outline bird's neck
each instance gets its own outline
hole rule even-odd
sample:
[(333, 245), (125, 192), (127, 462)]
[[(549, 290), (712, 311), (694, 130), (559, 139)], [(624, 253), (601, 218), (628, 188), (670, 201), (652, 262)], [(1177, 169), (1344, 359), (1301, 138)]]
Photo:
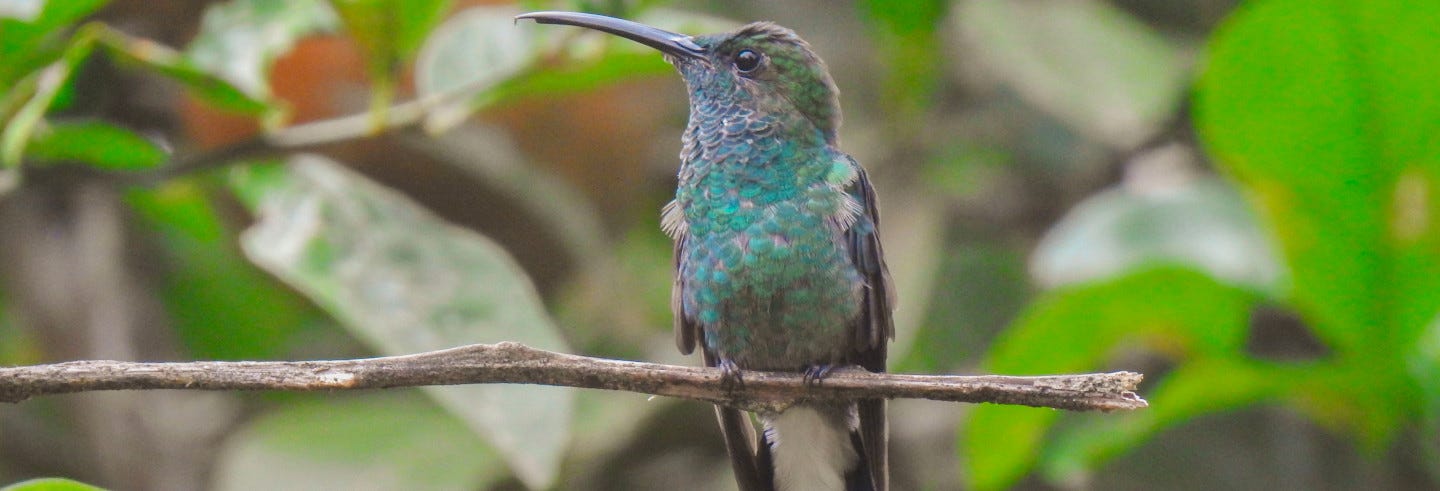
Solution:
[(692, 113), (692, 121), (685, 134), (679, 188), (692, 190), (697, 198), (714, 199), (727, 195), (760, 205), (786, 199), (818, 179), (828, 167), (834, 153), (812, 128), (808, 131), (785, 116), (761, 115), (746, 111), (708, 115)]
[(692, 104), (687, 128), (683, 137), (682, 164), (706, 167), (715, 166), (717, 171), (739, 174), (751, 181), (763, 180), (768, 175), (803, 173), (803, 168), (833, 152), (824, 134), (802, 115), (792, 111), (768, 111), (756, 107), (756, 101), (745, 99), (734, 100), (727, 99), (718, 101), (700, 101)]

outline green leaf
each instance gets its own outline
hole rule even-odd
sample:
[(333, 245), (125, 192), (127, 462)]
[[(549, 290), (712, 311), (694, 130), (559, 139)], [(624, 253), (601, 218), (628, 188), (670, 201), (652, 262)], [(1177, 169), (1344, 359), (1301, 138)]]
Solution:
[(0, 163), (7, 167), (18, 166), (32, 135), (80, 64), (93, 52), (97, 42), (106, 48), (107, 52), (121, 61), (140, 66), (174, 79), (196, 95), (223, 109), (249, 114), (261, 114), (271, 110), (270, 104), (251, 97), (224, 80), (204, 72), (167, 47), (145, 39), (134, 38), (101, 24), (93, 23), (84, 27), (73, 37), (61, 57), (42, 70), (29, 76), (17, 85), (25, 92), (14, 100), (7, 93), (6, 106), (15, 101), (23, 101), (6, 123), (0, 136)]
[(371, 113), (377, 128), (386, 118), (385, 112), (394, 97), (395, 78), (404, 64), (411, 60), (425, 38), (450, 9), (453, 0), (330, 0), (351, 36), (359, 43), (365, 54), (368, 71), (374, 85), (371, 100)]
[(1045, 295), (1032, 304), (995, 343), (986, 361), (986, 369), (993, 373), (1020, 374), (1049, 374), (1098, 368), (1122, 341), (1140, 342), (1169, 356), (1201, 355), (1224, 357), (1242, 353), (1247, 338), (1250, 309), (1260, 299), (1255, 293), (1221, 283), (1197, 271), (1176, 267), (1153, 267), (1106, 281), (1058, 289)]
[(1436, 322), (1432, 322), (1412, 355), (1408, 358), (1407, 363), (1412, 378), (1417, 381), (1423, 394), (1423, 409), (1420, 419), (1420, 445), (1423, 451), (1424, 462), (1432, 480), (1440, 481), (1440, 317)]
[(1187, 72), (1178, 50), (1152, 29), (1107, 2), (1092, 0), (1042, 0), (1033, 2), (977, 1), (965, 2), (955, 17), (961, 32), (969, 39), (986, 65), (1028, 102), (1060, 119), (1076, 131), (1119, 148), (1133, 147), (1161, 128), (1180, 106)]
[(1048, 409), (1002, 405), (982, 405), (969, 414), (960, 434), (959, 451), (964, 458), (962, 477), (969, 487), (978, 490), (1006, 489), (1011, 486), (1028, 472), (1044, 442), (1044, 437), (1060, 415), (1057, 411)]
[(1031, 258), (1031, 270), (1041, 284), (1050, 287), (1108, 278), (1159, 262), (1185, 264), (1233, 284), (1279, 294), (1283, 272), (1264, 232), (1235, 189), (1216, 179), (1193, 179), (1185, 183), (1145, 191), (1119, 186), (1093, 195), (1075, 206), (1045, 234)]
[(107, 0), (66, 0), (32, 1), (28, 7), (8, 4), (4, 8), (17, 8), (13, 16), (0, 15), (0, 60), (5, 60), (0, 65), (0, 91), (10, 91), (14, 83), (27, 74), (53, 61), (64, 44), (63, 31), (105, 4)]
[(1050, 482), (1066, 482), (1141, 444), (1159, 432), (1187, 422), (1199, 416), (1279, 399), (1292, 392), (1307, 375), (1305, 366), (1283, 366), (1231, 359), (1202, 358), (1185, 362), (1168, 374), (1147, 397), (1151, 407), (1134, 413), (1096, 415), (1060, 434), (1042, 458), (1043, 473)]
[(494, 84), (519, 71), (531, 59), (532, 41), (524, 35), (525, 30), (515, 28), (514, 17), (522, 12), (518, 9), (506, 6), (480, 6), (464, 10), (448, 18), (426, 41), (420, 52), (416, 65), (417, 90), (422, 97), (473, 86), (477, 91)]
[(272, 97), (268, 81), (270, 68), (275, 60), (289, 51), (299, 39), (314, 33), (334, 31), (339, 25), (339, 19), (325, 0), (232, 0), (227, 2), (213, 4), (205, 12), (199, 32), (185, 51), (185, 55), (193, 64), (227, 80), (257, 99), (265, 100)]
[(434, 26), (438, 24), (449, 10), (452, 0), (331, 0), (332, 5), (339, 14), (347, 29), (365, 49), (375, 70), (388, 76), (411, 58)]
[(1271, 0), (1246, 4), (1216, 32), (1207, 52), (1196, 96), (1196, 124), (1207, 150), (1245, 190), (1277, 237), (1293, 278), (1293, 305), (1324, 340), (1344, 356), (1356, 356), (1373, 363), (1395, 365), (1440, 310), (1440, 138), (1440, 68), (1428, 54), (1440, 51), (1440, 32), (1431, 20), (1440, 16), (1440, 3), (1399, 0), (1347, 1)]
[(235, 233), (226, 226), (212, 201), (207, 188), (192, 180), (177, 180), (152, 189), (133, 189), (127, 195), (128, 202), (158, 239), (168, 266), (160, 290), (166, 309), (189, 353), (199, 358), (227, 360), (275, 359), (284, 355), (291, 346), (290, 340), (306, 326), (314, 323), (320, 315), (301, 298), (248, 262), (235, 245)]
[(280, 192), (286, 187), (291, 179), (284, 160), (278, 160), (259, 163), (242, 167), (246, 170), (231, 175), (239, 182), (232, 182), (231, 189), (244, 206), (252, 211), (258, 209), (261, 204), (267, 197)]
[(489, 106), (495, 102), (528, 97), (553, 97), (561, 95), (585, 93), (605, 86), (643, 77), (674, 75), (674, 68), (653, 52), (635, 52), (613, 49), (606, 51), (597, 58), (584, 60), (560, 68), (524, 72), (496, 86), (489, 92), (481, 92), (467, 103), (470, 112)]
[(60, 57), (42, 70), (27, 77), (27, 93), (22, 96), (24, 101), (6, 123), (0, 136), (0, 166), (13, 168), (20, 164), (23, 151), (29, 142), (33, 133), (77, 68), (93, 51), (99, 28), (88, 28), (75, 35)]
[(269, 101), (250, 94), (220, 76), (210, 73), (207, 68), (197, 64), (171, 48), (143, 38), (135, 38), (114, 30), (104, 27), (97, 29), (99, 39), (107, 49), (109, 54), (121, 62), (142, 68), (170, 78), (178, 82), (193, 95), (223, 110), (246, 115), (263, 115), (274, 110)]
[(883, 79), (886, 91), (896, 122), (917, 121), (916, 115), (927, 108), (938, 81), (943, 63), (944, 50), (937, 30), (940, 22), (945, 18), (951, 2), (944, 0), (908, 0), (902, 1), (867, 0), (857, 3), (857, 7), (869, 23), (886, 67)]
[(80, 482), (62, 478), (37, 478), (16, 483), (0, 488), (0, 491), (104, 491), (104, 489)]
[[(298, 289), (339, 319), (352, 333), (384, 355), (400, 355), (481, 342), (514, 341), (546, 350), (567, 351), (566, 344), (547, 316), (528, 278), (499, 246), (477, 234), (444, 223), (404, 197), (352, 173), (330, 161), (313, 155), (293, 158), (281, 183), (270, 176), (253, 183), (243, 168), (235, 181), (243, 193), (261, 196), (255, 208), (259, 221), (241, 237), (242, 249), (255, 262)], [(549, 487), (554, 481), (569, 432), (574, 393), (563, 388), (511, 385), (477, 385), (458, 387), (427, 387), (427, 391), (500, 451), (520, 479), (533, 488)], [(258, 185), (263, 191), (245, 189)]]
[(51, 124), (39, 129), (33, 136), (26, 149), (26, 154), (30, 159), (54, 162), (82, 162), (97, 168), (111, 170), (138, 170), (157, 166), (165, 160), (166, 153), (150, 141), (124, 128), (101, 121), (84, 121)]
[[(1247, 336), (1250, 310), (1257, 300), (1256, 294), (1220, 283), (1200, 273), (1185, 269), (1161, 268), (1136, 272), (1110, 281), (1059, 289), (1037, 300), (993, 345), (984, 369), (991, 373), (1020, 374), (1068, 373), (1095, 370), (1120, 346), (1141, 345), (1175, 359), (1227, 359), (1241, 353)], [(1054, 411), (986, 405), (974, 410), (962, 433), (961, 452), (968, 459), (964, 477), (977, 489), (999, 489), (1013, 484), (1034, 465), (1046, 432), (1056, 420)]]
[(221, 454), (216, 471), (216, 490), (302, 490), (325, 489), (368, 490), (422, 489), (431, 490), (467, 490), (484, 489), (505, 476), (505, 467), (497, 454), (467, 430), (463, 423), (412, 391), (318, 400), (297, 400), (265, 413), (231, 436)]
[[(512, 19), (522, 11), (509, 6), (483, 6), (466, 9), (449, 18), (428, 38), (417, 59), (415, 72), (417, 91), (421, 97), (430, 97), (461, 90), (472, 93), (482, 92), (512, 77), (528, 66), (534, 49), (532, 40), (525, 30), (516, 28)], [(427, 119), (427, 131), (439, 132), (463, 121), (476, 108), (462, 103), (438, 107)]]

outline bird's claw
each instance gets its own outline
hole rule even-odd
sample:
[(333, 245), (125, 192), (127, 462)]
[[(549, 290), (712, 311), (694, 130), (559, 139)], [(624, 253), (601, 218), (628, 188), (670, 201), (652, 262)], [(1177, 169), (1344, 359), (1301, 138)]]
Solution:
[(744, 385), (742, 370), (731, 360), (727, 359), (722, 359), (718, 366), (722, 371), (721, 385), (724, 390), (729, 391), (733, 391), (743, 389)]
[(819, 386), (825, 377), (829, 375), (834, 366), (831, 364), (819, 364), (806, 367), (803, 372), (803, 380), (805, 385), (810, 386)]

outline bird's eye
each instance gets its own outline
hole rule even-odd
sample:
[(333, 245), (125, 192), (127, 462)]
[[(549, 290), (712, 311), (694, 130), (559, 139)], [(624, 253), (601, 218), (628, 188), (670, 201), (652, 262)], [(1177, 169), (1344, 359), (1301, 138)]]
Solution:
[(742, 50), (734, 57), (734, 66), (742, 73), (748, 74), (753, 72), (758, 69), (761, 64), (762, 59), (761, 55), (751, 50)]

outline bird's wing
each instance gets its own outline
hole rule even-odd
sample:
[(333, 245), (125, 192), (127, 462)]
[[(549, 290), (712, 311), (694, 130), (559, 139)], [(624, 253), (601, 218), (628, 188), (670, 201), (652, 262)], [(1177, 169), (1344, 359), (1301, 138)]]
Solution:
[(874, 373), (886, 371), (885, 355), (889, 340), (894, 338), (893, 316), (894, 289), (878, 236), (879, 218), (874, 192), (866, 174), (857, 164), (857, 177), (851, 185), (849, 191), (852, 197), (859, 202), (863, 213), (845, 233), (851, 261), (865, 283), (861, 314), (852, 325), (851, 332), (854, 342), (853, 361)]
[(661, 221), (662, 230), (674, 240), (672, 269), (673, 277), (671, 304), (677, 347), (682, 354), (691, 354), (702, 335), (701, 327), (692, 314), (687, 312), (683, 303), (685, 287), (684, 278), (689, 277), (685, 273), (682, 259), (685, 255), (686, 245), (687, 227), (682, 203), (677, 199), (669, 202), (662, 208)]
[(677, 345), (680, 352), (687, 355), (694, 351), (697, 341), (702, 336), (701, 327), (696, 319), (690, 314), (685, 311), (684, 303), (685, 277), (682, 261), (685, 250), (686, 240), (683, 235), (674, 239), (673, 276), (671, 306), (674, 323), (673, 327)]
[[(894, 290), (878, 236), (879, 218), (874, 191), (863, 169), (851, 159), (858, 174), (848, 191), (863, 207), (863, 213), (845, 233), (852, 263), (865, 281), (861, 313), (852, 324), (853, 348), (850, 354), (852, 362), (872, 372), (885, 372), (888, 343), (894, 336), (893, 318)], [(888, 426), (886, 418), (886, 403), (884, 399), (863, 399), (857, 402), (859, 421), (859, 436), (864, 452), (865, 463), (878, 491), (888, 490)]]

